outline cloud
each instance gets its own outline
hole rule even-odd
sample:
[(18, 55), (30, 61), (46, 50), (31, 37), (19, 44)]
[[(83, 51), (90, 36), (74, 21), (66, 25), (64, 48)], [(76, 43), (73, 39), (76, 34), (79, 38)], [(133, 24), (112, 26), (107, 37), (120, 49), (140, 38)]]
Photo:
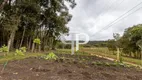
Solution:
[[(135, 12), (131, 15), (121, 20), (115, 24), (110, 27), (106, 27), (106, 26), (115, 20), (123, 14), (125, 13), (132, 8), (141, 2), (142, 2), (142, 0), (76, 0), (77, 4), (77, 6), (72, 10), (70, 10), (70, 12), (73, 16), (72, 20), (68, 24), (69, 29), (70, 27), (70, 32), (74, 32), (87, 33), (90, 37), (91, 40), (103, 40), (112, 39), (113, 37), (113, 33), (120, 33), (122, 35), (125, 29), (134, 25), (136, 25), (142, 23), (142, 14), (141, 16), (142, 10)], [(139, 5), (135, 10), (141, 7), (142, 7), (142, 5)], [(107, 28), (103, 29), (105, 27)]]

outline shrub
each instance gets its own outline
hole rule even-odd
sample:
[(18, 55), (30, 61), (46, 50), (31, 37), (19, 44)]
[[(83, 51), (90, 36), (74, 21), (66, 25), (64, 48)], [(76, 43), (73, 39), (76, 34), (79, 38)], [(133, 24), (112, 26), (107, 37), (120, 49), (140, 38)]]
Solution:
[(25, 54), (20, 50), (16, 49), (16, 51), (15, 55), (17, 55), (24, 56)]
[(24, 54), (26, 51), (26, 47), (21, 47), (20, 49), (16, 49), (15, 53), (16, 51), (15, 55), (25, 56), (24, 55), (26, 54)]
[(36, 40), (35, 38), (33, 42), (37, 44), (41, 44), (41, 42), (39, 38), (36, 38)]
[(43, 59), (50, 60), (56, 60), (58, 57), (52, 52), (47, 55), (43, 57), (45, 58)]
[(27, 48), (25, 47), (21, 47), (20, 50), (25, 53)]
[(0, 48), (0, 52), (8, 52), (8, 47), (4, 45)]

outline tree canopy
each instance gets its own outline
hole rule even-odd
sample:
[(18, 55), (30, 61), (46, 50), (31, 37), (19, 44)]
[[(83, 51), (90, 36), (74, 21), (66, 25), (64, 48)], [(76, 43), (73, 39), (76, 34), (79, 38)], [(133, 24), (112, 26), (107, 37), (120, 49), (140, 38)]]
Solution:
[(30, 50), (32, 47), (33, 41), (35, 38), (39, 38), (41, 41), (41, 45), (42, 45), (41, 49), (43, 50), (47, 47), (55, 48), (54, 47), (54, 46), (59, 39), (59, 36), (63, 33), (67, 33), (69, 30), (68, 26), (67, 28), (67, 23), (71, 20), (72, 16), (73, 15), (69, 14), (69, 8), (65, 3), (67, 2), (70, 6), (72, 8), (74, 8), (76, 4), (74, 0), (1, 0), (0, 3), (0, 34), (0, 46), (5, 45), (3, 44), (8, 45), (8, 48), (9, 50), (13, 48), (19, 48), (23, 46), (25, 46), (29, 48)]

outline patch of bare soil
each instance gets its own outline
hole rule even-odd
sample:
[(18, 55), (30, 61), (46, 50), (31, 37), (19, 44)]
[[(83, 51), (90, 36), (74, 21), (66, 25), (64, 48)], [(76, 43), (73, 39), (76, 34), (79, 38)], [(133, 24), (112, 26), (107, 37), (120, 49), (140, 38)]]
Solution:
[[(4, 71), (1, 75), (0, 73), (0, 80), (142, 80), (142, 71), (134, 68), (117, 67), (115, 66), (105, 66), (101, 65), (99, 66), (95, 65), (87, 64), (82, 63), (82, 64), (77, 61), (72, 62), (62, 61), (51, 61), (35, 58), (28, 58), (23, 60), (13, 61), (9, 62)], [(0, 70), (2, 70), (3, 66), (3, 64), (0, 64)]]

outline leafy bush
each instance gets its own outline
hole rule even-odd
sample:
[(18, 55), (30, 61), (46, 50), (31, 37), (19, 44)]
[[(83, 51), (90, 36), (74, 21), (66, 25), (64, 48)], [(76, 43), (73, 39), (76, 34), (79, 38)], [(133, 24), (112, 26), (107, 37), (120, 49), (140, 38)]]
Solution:
[(21, 47), (20, 50), (25, 53), (27, 48), (25, 47)]
[(52, 52), (50, 53), (49, 54), (44, 56), (43, 58), (47, 60), (56, 60), (58, 57)]
[(0, 52), (8, 52), (8, 47), (4, 45), (0, 48)]
[(16, 51), (15, 55), (17, 55), (24, 56), (25, 54), (20, 50), (16, 49)]
[(35, 38), (33, 42), (37, 44), (41, 44), (41, 42), (39, 38), (36, 38), (36, 40)]
[(24, 54), (26, 51), (26, 47), (21, 47), (20, 49), (16, 49), (15, 53), (16, 51), (15, 55), (25, 56), (24, 55), (26, 54)]

